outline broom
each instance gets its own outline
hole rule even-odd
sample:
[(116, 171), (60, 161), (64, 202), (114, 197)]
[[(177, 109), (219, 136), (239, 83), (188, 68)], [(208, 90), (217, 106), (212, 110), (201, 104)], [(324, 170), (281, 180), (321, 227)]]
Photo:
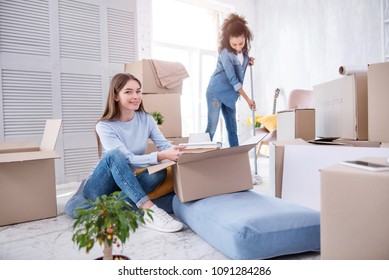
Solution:
[[(253, 179), (253, 183), (254, 185), (258, 185), (262, 183), (262, 179), (259, 175), (258, 172), (257, 161), (257, 157), (256, 148), (253, 149), (254, 155), (254, 174), (252, 178)], [(253, 74), (252, 65), (250, 65), (250, 71), (251, 91), (251, 98), (254, 102), (254, 92), (253, 87), (254, 89), (253, 82)], [(257, 135), (256, 134), (256, 126), (255, 111), (256, 110), (252, 109), (252, 120), (253, 132), (253, 136)]]

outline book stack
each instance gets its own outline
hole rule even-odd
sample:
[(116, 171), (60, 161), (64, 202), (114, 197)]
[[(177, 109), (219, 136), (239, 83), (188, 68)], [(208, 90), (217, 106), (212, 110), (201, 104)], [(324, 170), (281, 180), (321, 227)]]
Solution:
[(222, 143), (220, 142), (195, 142), (193, 143), (182, 143), (178, 145), (181, 147), (185, 147), (180, 151), (183, 153), (200, 153), (209, 151), (219, 149), (222, 147)]

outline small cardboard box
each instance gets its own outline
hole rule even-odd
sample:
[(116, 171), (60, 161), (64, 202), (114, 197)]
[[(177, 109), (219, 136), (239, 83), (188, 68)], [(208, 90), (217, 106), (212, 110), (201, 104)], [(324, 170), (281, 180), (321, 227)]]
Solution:
[(354, 140), (368, 140), (368, 107), (367, 103), (368, 99), (367, 74), (354, 74), (314, 86), (314, 104), (316, 112), (316, 137), (337, 137)]
[(368, 65), (368, 135), (370, 141), (381, 142), (389, 142), (389, 78), (389, 62), (373, 64)]
[[(338, 164), (333, 166), (322, 169), (320, 173), (321, 185), (321, 259), (328, 260), (350, 260), (354, 259), (364, 260), (389, 259), (389, 221), (388, 217), (389, 209), (389, 172), (372, 172), (359, 169)], [(363, 158), (365, 160), (382, 164), (386, 162), (386, 157), (384, 158)]]
[(299, 109), (280, 111), (277, 114), (277, 141), (281, 141), (293, 139), (300, 138), (304, 140), (311, 140), (315, 138), (315, 110), (311, 108), (305, 109)]
[(162, 132), (165, 137), (182, 137), (182, 129), (181, 106), (181, 94), (144, 94), (143, 97), (143, 101), (144, 107), (147, 112), (151, 113), (155, 111), (160, 112), (164, 117), (164, 121), (160, 128)]
[(169, 161), (149, 167), (149, 173), (152, 173), (172, 165), (173, 170), (174, 184), (175, 191), (181, 202), (191, 201), (207, 197), (252, 189), (253, 187), (251, 170), (248, 152), (260, 141), (259, 137), (254, 136), (240, 146), (219, 149), (202, 153), (182, 153), (177, 162)]
[(171, 93), (182, 94), (183, 83), (181, 83), (177, 86), (173, 88), (169, 89), (165, 88), (159, 86), (156, 79), (157, 79), (153, 69), (152, 62), (150, 59), (145, 59), (131, 63), (124, 64), (124, 72), (132, 74), (140, 80), (142, 84), (142, 92), (146, 94), (156, 94)]
[(0, 189), (1, 193), (0, 200), (0, 226), (53, 217), (57, 215), (56, 189), (55, 174), (55, 164), (54, 160), (60, 157), (54, 150), (61, 124), (61, 120), (47, 120), (42, 140), (40, 146), (36, 146), (29, 142), (6, 142), (0, 143)]

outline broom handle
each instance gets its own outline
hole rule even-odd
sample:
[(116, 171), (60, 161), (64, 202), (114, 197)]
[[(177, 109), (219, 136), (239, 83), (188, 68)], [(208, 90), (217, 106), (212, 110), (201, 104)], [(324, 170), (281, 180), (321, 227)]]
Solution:
[[(251, 90), (251, 98), (254, 102), (254, 92), (253, 87), (254, 89), (253, 82), (253, 76), (252, 65), (250, 65), (250, 72)], [(252, 116), (253, 132), (253, 136), (257, 135), (256, 134), (255, 126), (256, 124), (255, 116), (255, 112), (253, 108), (252, 111)], [(257, 158), (256, 147), (255, 145), (254, 152), (254, 165), (255, 175), (257, 175)]]

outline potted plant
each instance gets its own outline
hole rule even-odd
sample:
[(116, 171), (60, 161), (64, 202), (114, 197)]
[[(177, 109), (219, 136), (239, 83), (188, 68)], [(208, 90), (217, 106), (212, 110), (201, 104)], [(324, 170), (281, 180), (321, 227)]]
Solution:
[(164, 116), (159, 112), (154, 111), (154, 112), (151, 113), (151, 114), (154, 118), (157, 124), (158, 125), (162, 125), (164, 121)]
[[(111, 194), (99, 197), (94, 201), (86, 202), (92, 207), (77, 210), (77, 218), (73, 225), (73, 229), (74, 233), (71, 240), (76, 243), (80, 249), (84, 248), (88, 254), (96, 242), (103, 247), (103, 260), (122, 259), (130, 259), (127, 257), (119, 256), (113, 257), (113, 245), (120, 247), (130, 236), (130, 231), (135, 232), (140, 224), (145, 223), (142, 212), (134, 207), (120, 195), (120, 192), (115, 192)], [(152, 219), (149, 209), (143, 209), (148, 215)]]

